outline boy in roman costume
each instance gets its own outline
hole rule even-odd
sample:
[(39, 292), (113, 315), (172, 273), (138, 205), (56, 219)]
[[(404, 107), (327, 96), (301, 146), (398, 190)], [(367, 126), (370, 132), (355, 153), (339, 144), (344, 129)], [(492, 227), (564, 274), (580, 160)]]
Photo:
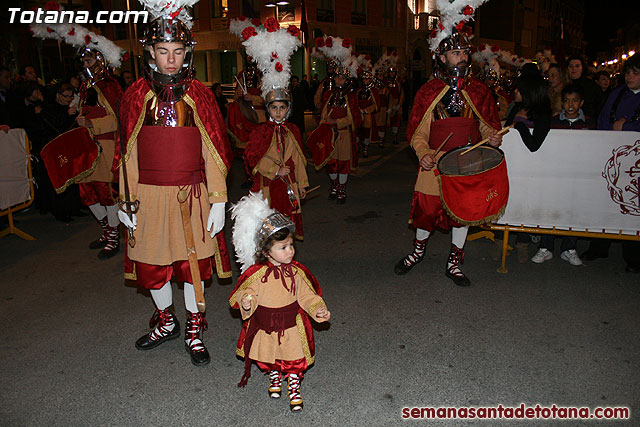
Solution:
[[(172, 299), (171, 278), (184, 283), (184, 298), (187, 315), (185, 334), (185, 346), (194, 365), (206, 365), (211, 358), (202, 340), (202, 334), (207, 325), (204, 315), (204, 280), (211, 278), (213, 259), (218, 277), (230, 277), (231, 273), (224, 233), (220, 233), (225, 223), (225, 204), (227, 200), (226, 177), (232, 156), (221, 115), (212, 92), (196, 79), (192, 63), (194, 42), (191, 30), (191, 19), (186, 10), (198, 0), (175, 0), (168, 4), (163, 0), (144, 0), (143, 4), (153, 17), (142, 38), (146, 65), (143, 76), (129, 87), (122, 101), (121, 117), (126, 145), (122, 154), (120, 173), (121, 220), (128, 228), (136, 244), (127, 249), (133, 264), (125, 264), (128, 278), (136, 278), (139, 286), (149, 289), (156, 308), (150, 323), (151, 331), (136, 341), (136, 347), (141, 350), (149, 350), (180, 335), (180, 327), (176, 317), (171, 311)], [(134, 202), (139, 204), (137, 211), (130, 206)]]
[(255, 35), (248, 37), (243, 43), (249, 55), (254, 58), (262, 74), (261, 87), (269, 119), (266, 123), (258, 125), (251, 133), (245, 154), (248, 167), (254, 177), (253, 185), (251, 191), (256, 192), (261, 191), (269, 202), (269, 206), (288, 216), (296, 224), (296, 237), (303, 239), (300, 200), (305, 197), (305, 189), (308, 185), (306, 170), (306, 159), (302, 146), (302, 136), (297, 126), (287, 121), (291, 111), (291, 93), (288, 87), (290, 79), (290, 57), (301, 44), (299, 37), (300, 30), (292, 24), (288, 29), (280, 28), (276, 19), (268, 18), (264, 27), (260, 27)]

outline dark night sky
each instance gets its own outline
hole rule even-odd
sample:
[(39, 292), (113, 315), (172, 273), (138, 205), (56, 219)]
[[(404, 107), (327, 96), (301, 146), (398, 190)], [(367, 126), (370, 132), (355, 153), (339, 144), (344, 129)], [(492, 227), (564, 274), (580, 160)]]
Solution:
[(609, 40), (616, 37), (616, 33), (617, 29), (638, 19), (639, 6), (637, 1), (620, 1), (615, 0), (607, 2), (586, 1), (584, 6), (585, 10), (584, 33), (587, 49), (586, 53), (589, 58), (594, 58), (598, 51), (609, 51), (612, 47)]

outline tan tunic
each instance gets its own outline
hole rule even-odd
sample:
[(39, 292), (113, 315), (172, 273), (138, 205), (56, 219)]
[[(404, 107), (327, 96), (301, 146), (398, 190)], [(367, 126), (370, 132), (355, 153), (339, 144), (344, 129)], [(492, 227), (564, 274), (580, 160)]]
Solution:
[[(284, 139), (284, 153), (278, 153), (277, 149), (276, 132), (274, 132), (270, 146), (265, 154), (254, 169), (253, 174), (257, 173), (271, 180), (276, 179), (276, 173), (281, 165), (286, 164), (290, 158), (294, 165), (293, 172), (296, 178), (295, 182), (288, 181), (295, 194), (299, 208), (291, 213), (301, 213), (299, 189), (309, 187), (308, 177), (306, 171), (306, 158), (299, 145), (295, 140), (291, 131), (285, 128), (286, 132)], [(260, 187), (266, 199), (271, 201), (269, 186), (264, 186), (260, 179)]]
[[(98, 142), (102, 148), (102, 152), (99, 157), (93, 173), (80, 182), (117, 182), (117, 177), (112, 171), (113, 162), (115, 151), (115, 139), (104, 139), (100, 138)], [(114, 111), (101, 91), (97, 86), (93, 86), (98, 95), (98, 104), (107, 110), (108, 115), (100, 118), (88, 119), (93, 127), (88, 130), (92, 136), (105, 134), (118, 131), (118, 119)]]
[[(331, 117), (336, 120), (336, 126), (338, 130), (338, 135), (335, 142), (335, 148), (330, 157), (332, 159), (353, 162), (353, 144), (352, 135), (354, 124), (353, 118), (347, 102), (347, 107), (331, 107), (326, 102), (321, 115), (321, 121), (325, 121)], [(344, 113), (337, 111), (345, 111)]]
[[(388, 107), (385, 104), (389, 102), (387, 99), (387, 102), (381, 102), (381, 104), (378, 108), (378, 112), (374, 114), (376, 126), (378, 127), (378, 131), (382, 131), (386, 125), (387, 119), (387, 111)], [(379, 93), (381, 98), (388, 97), (388, 90), (385, 86), (385, 88), (379, 88)]]
[[(132, 260), (154, 265), (169, 265), (175, 261), (188, 260), (180, 207), (177, 197), (179, 186), (158, 186), (139, 183), (137, 135), (140, 129), (137, 125), (128, 143), (133, 143), (126, 164), (131, 200), (140, 200), (140, 206), (137, 215), (137, 227), (134, 233), (136, 244), (134, 248), (128, 248), (128, 255)], [(215, 254), (217, 243), (206, 230), (211, 203), (227, 202), (227, 192), (225, 179), (226, 171), (221, 168), (221, 159), (209, 148), (209, 144), (202, 143), (202, 154), (207, 185), (200, 183), (200, 198), (193, 198), (191, 214), (191, 226), (193, 231), (198, 259), (205, 259)], [(197, 123), (201, 124), (194, 101), (186, 94), (184, 98), (192, 111)], [(148, 96), (137, 124), (143, 124), (148, 102), (152, 100), (153, 96)], [(120, 167), (120, 198), (124, 200), (124, 181)], [(210, 141), (203, 126), (198, 126), (203, 141)]]
[[(436, 97), (431, 105), (427, 110), (411, 139), (410, 144), (416, 153), (419, 161), (425, 154), (432, 154), (436, 151), (429, 146), (430, 130), (431, 124), (434, 119), (434, 111), (435, 107), (449, 90), (449, 86), (445, 86), (439, 95)], [(429, 195), (439, 196), (440, 192), (437, 178), (434, 173), (435, 167), (428, 171), (419, 168), (418, 174), (415, 186), (414, 191)], [(487, 138), (495, 129), (491, 126), (481, 117), (466, 91), (462, 89), (462, 93), (467, 103), (471, 106), (475, 118), (479, 120), (479, 128), (482, 138)], [(436, 157), (436, 163), (445, 154), (442, 150)]]
[[(237, 291), (231, 304), (238, 303), (241, 311), (242, 319), (245, 320), (251, 317), (259, 305), (270, 308), (284, 307), (296, 301), (313, 319), (319, 309), (327, 306), (322, 298), (315, 293), (310, 282), (304, 279), (304, 274), (294, 266), (293, 267), (296, 290), (295, 295), (285, 289), (280, 279), (274, 279), (273, 275), (264, 283), (258, 278)], [(251, 346), (249, 357), (254, 360), (266, 363), (273, 363), (277, 360), (297, 360), (306, 356), (301, 333), (304, 334), (304, 329), (299, 313), (296, 320), (297, 325), (284, 331), (284, 335), (278, 344), (278, 333), (267, 334), (263, 329), (258, 331)], [(251, 310), (244, 310), (241, 306), (241, 301), (244, 296), (252, 296)], [(287, 278), (287, 286), (290, 285), (291, 278)], [(324, 319), (315, 319), (321, 323)]]

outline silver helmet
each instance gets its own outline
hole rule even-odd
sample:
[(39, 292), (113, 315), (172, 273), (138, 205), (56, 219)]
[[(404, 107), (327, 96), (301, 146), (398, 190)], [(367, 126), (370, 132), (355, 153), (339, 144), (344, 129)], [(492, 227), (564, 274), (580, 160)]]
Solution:
[[(107, 75), (109, 70), (107, 62), (102, 52), (98, 50), (90, 48), (86, 46), (80, 46), (76, 52), (76, 56), (80, 61), (82, 65), (82, 75), (88, 84), (94, 84), (103, 79)], [(85, 66), (85, 61), (93, 63), (91, 65)]]
[[(160, 17), (152, 21), (145, 30), (141, 41), (144, 47), (145, 77), (151, 85), (155, 93), (163, 102), (175, 103), (183, 97), (194, 77), (193, 58), (193, 48), (195, 44), (191, 30), (180, 19), (168, 19)], [(184, 61), (180, 70), (174, 74), (164, 74), (159, 71), (151, 54), (151, 50), (156, 43), (171, 43), (173, 42), (182, 43), (186, 49)]]
[(466, 33), (453, 27), (451, 35), (442, 40), (435, 51), (436, 61), (439, 69), (437, 70), (440, 78), (458, 78), (465, 77), (469, 74), (470, 68), (470, 57), (465, 66), (459, 66), (451, 67), (441, 60), (440, 56), (451, 50), (464, 50), (469, 55), (472, 46)]
[(279, 88), (274, 88), (267, 93), (265, 97), (265, 103), (267, 111), (267, 114), (269, 114), (269, 107), (271, 103), (278, 101), (284, 102), (290, 105), (284, 120), (288, 119), (291, 113), (291, 102), (292, 100), (290, 91), (288, 89), (277, 87)]

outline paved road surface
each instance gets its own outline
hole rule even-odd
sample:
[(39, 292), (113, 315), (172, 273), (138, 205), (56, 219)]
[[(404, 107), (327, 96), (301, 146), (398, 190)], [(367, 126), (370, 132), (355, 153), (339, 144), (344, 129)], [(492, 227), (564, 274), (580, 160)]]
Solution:
[[(79, 217), (71, 224), (62, 224), (32, 211), (18, 216), (21, 228), (37, 237), (32, 243), (12, 236), (0, 240), (0, 318), (2, 326), (0, 393), (0, 425), (6, 426), (301, 425), (399, 425), (403, 407), (550, 405), (630, 407), (634, 420), (623, 425), (639, 425), (640, 367), (640, 279), (625, 272), (619, 244), (614, 244), (609, 258), (574, 268), (557, 257), (543, 265), (517, 264), (514, 254), (508, 258), (509, 274), (499, 274), (488, 256), (492, 243), (485, 239), (467, 243), (465, 270), (473, 282), (470, 288), (458, 288), (443, 275), (450, 236), (436, 233), (428, 244), (426, 259), (404, 278), (393, 275), (393, 264), (410, 249), (413, 234), (406, 224), (416, 164), (404, 141), (405, 147), (371, 147), (371, 154), (348, 184), (348, 203), (342, 207), (326, 200), (327, 177), (309, 168), (311, 185), (322, 185), (304, 205), (305, 241), (297, 245), (297, 259), (306, 264), (321, 282), (332, 317), (331, 326), (316, 328), (317, 362), (303, 380), (304, 412), (291, 415), (286, 398), (271, 402), (266, 393), (267, 379), (255, 369), (246, 389), (237, 388), (244, 364), (233, 354), (241, 323), (226, 301), (233, 284), (213, 282), (206, 290), (209, 328), (204, 336), (213, 360), (206, 368), (193, 367), (180, 339), (146, 352), (135, 350), (134, 341), (143, 333), (154, 308), (149, 295), (122, 280), (120, 257), (100, 262), (86, 246), (99, 233), (95, 221)], [(242, 167), (236, 161), (229, 181), (232, 201), (241, 197)], [(517, 425), (602, 425), (595, 422), (527, 421)], [(436, 425), (512, 425), (508, 421), (468, 422), (449, 420)], [(184, 324), (182, 292), (174, 287), (175, 308)]]

